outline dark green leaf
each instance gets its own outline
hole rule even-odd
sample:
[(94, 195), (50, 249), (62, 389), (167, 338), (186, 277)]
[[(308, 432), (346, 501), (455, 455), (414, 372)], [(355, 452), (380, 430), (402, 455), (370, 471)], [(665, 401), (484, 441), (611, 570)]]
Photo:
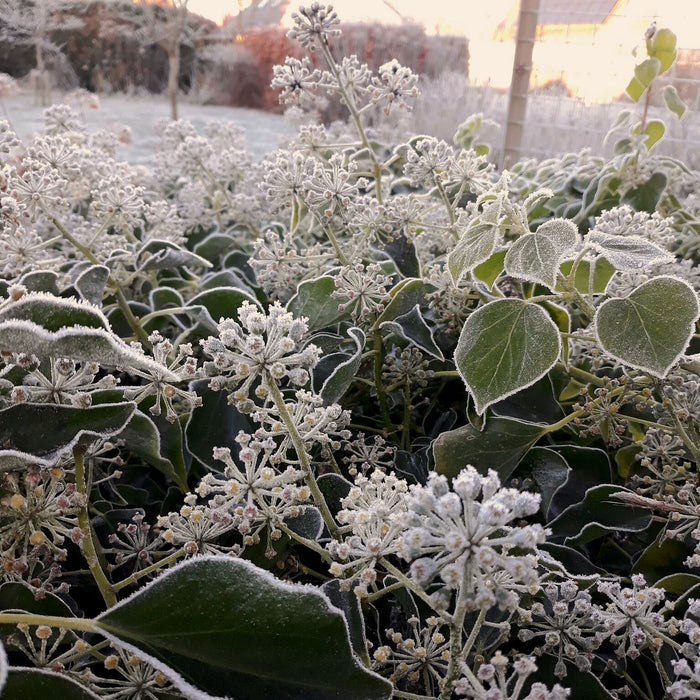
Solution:
[(654, 213), (667, 184), (667, 176), (662, 172), (655, 172), (648, 181), (637, 187), (626, 192), (621, 199), (621, 204), (627, 204), (637, 211), (645, 211), (649, 213)]
[(546, 519), (552, 498), (557, 490), (567, 481), (570, 468), (562, 456), (558, 453), (548, 448), (542, 447), (532, 447), (521, 460), (519, 473), (525, 476), (529, 476), (535, 483), (541, 495), (541, 511)]
[(137, 255), (141, 262), (139, 268), (143, 270), (157, 270), (174, 269), (181, 266), (200, 267), (208, 268), (213, 265), (206, 259), (170, 241), (155, 239), (151, 239), (139, 250)]
[[(16, 404), (0, 411), (0, 444), (3, 448), (0, 452), (0, 470), (16, 468), (18, 453), (34, 456), (47, 466), (59, 459), (61, 454), (80, 443), (87, 444), (97, 439), (105, 440), (120, 433), (134, 414), (136, 407), (132, 402), (104, 404), (87, 408), (78, 408), (71, 406), (47, 404)], [(29, 459), (34, 463), (38, 461)]]
[(351, 384), (360, 366), (364, 350), (366, 337), (364, 332), (359, 328), (348, 328), (348, 332), (355, 344), (355, 350), (347, 359), (335, 366), (332, 372), (325, 380), (321, 388), (320, 392), (325, 404), (331, 404), (337, 402), (347, 390)]
[(137, 410), (132, 418), (118, 437), (124, 439), (127, 448), (145, 462), (151, 465), (160, 471), (169, 479), (177, 483), (181, 489), (187, 490), (186, 474), (182, 465), (178, 462), (178, 468), (163, 454), (160, 434), (152, 418)]
[(331, 603), (341, 611), (345, 617), (349, 632), (351, 644), (354, 652), (365, 664), (369, 665), (364, 619), (359, 599), (352, 589), (345, 591), (340, 588), (340, 582), (337, 578), (324, 583), (321, 589), (328, 597)]
[(426, 295), (435, 290), (434, 287), (420, 279), (407, 279), (401, 281), (390, 290), (391, 299), (377, 320), (377, 325), (387, 321), (395, 320), (398, 317), (410, 312), (417, 305), (421, 306), (426, 303)]
[(509, 417), (532, 423), (550, 424), (557, 421), (563, 417), (563, 410), (554, 394), (550, 373), (533, 384), (507, 398), (492, 405), (491, 409), (495, 415)]
[(548, 525), (557, 540), (563, 540), (564, 544), (574, 546), (586, 543), (612, 532), (639, 532), (645, 530), (651, 522), (651, 514), (648, 509), (631, 507), (611, 498), (611, 494), (620, 491), (620, 487), (608, 484), (604, 484), (588, 489), (582, 502), (573, 505), (566, 509)]
[(316, 279), (303, 282), (298, 286), (296, 294), (287, 302), (287, 309), (296, 317), (307, 317), (310, 331), (318, 330), (336, 323), (349, 317), (349, 312), (338, 310), (338, 300), (331, 296), (336, 289), (334, 277), (323, 276)]
[(323, 475), (318, 478), (318, 485), (331, 512), (335, 515), (342, 507), (341, 500), (348, 495), (352, 485), (348, 480), (337, 474), (329, 473)]
[(0, 696), (4, 700), (47, 700), (47, 698), (53, 698), (57, 700), (99, 700), (99, 697), (80, 684), (65, 675), (55, 673), (45, 670), (31, 668), (10, 668)]
[(201, 292), (188, 301), (188, 306), (193, 308), (204, 307), (208, 315), (203, 319), (198, 316), (199, 321), (203, 321), (214, 330), (221, 318), (237, 318), (237, 311), (244, 301), (257, 305), (257, 300), (246, 291), (236, 288), (223, 286)]
[(249, 419), (238, 411), (236, 407), (228, 404), (227, 391), (217, 392), (208, 389), (208, 380), (199, 380), (190, 384), (190, 389), (195, 391), (202, 399), (202, 406), (192, 412), (185, 428), (185, 438), (187, 449), (197, 460), (215, 470), (223, 471), (223, 464), (214, 459), (212, 454), (214, 447), (225, 447), (231, 450), (233, 458), (236, 459), (240, 446), (235, 439), (240, 430), (252, 434), (253, 429)]
[(291, 517), (285, 518), (285, 524), (296, 534), (311, 540), (318, 540), (323, 530), (324, 523), (320, 512), (315, 506), (306, 506), (303, 513), (295, 517)]
[(515, 469), (523, 456), (543, 434), (543, 426), (502, 417), (489, 417), (483, 430), (479, 430), (470, 424), (441, 434), (433, 443), (433, 451), (436, 471), (451, 478), (455, 477), (466, 465), (473, 465), (481, 474), (486, 474), (489, 469), (494, 469), (502, 480), (507, 479)]
[(182, 692), (196, 694), (196, 689), (218, 696), (229, 696), (234, 690), (237, 700), (251, 700), (266, 697), (323, 700), (334, 698), (378, 700), (391, 697), (391, 684), (366, 669), (352, 652), (347, 624), (343, 615), (318, 588), (283, 582), (242, 559), (202, 556), (177, 565), (126, 600), (97, 618), (96, 625), (117, 642), (124, 642), (146, 659), (154, 658)]
[[(615, 267), (602, 256), (591, 261), (584, 260), (580, 261), (576, 269), (574, 284), (576, 290), (584, 294), (599, 294), (604, 292), (608, 283), (615, 272)], [(561, 272), (565, 277), (569, 275), (573, 265), (573, 261), (565, 261), (560, 268)], [(556, 286), (556, 291), (563, 291), (561, 283)], [(591, 264), (593, 267), (593, 276), (591, 280)]]
[(432, 332), (428, 325), (424, 319), (418, 303), (408, 313), (398, 316), (392, 321), (385, 321), (380, 324), (380, 328), (387, 331), (392, 332), (396, 335), (408, 341), (429, 355), (440, 360), (445, 360), (442, 352), (435, 342)]
[(93, 304), (100, 305), (105, 291), (105, 287), (109, 276), (109, 270), (106, 266), (100, 265), (92, 265), (82, 272), (79, 277), (75, 280), (74, 285), (84, 300)]

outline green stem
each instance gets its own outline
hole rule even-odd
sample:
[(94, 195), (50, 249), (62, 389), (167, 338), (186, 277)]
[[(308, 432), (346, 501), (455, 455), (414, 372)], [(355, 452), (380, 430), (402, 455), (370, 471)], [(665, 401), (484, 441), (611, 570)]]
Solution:
[(286, 427), (305, 475), (305, 482), (311, 491), (314, 503), (318, 507), (327, 529), (333, 538), (340, 540), (338, 528), (315, 478), (308, 453), (301, 437), (286, 407), (283, 396), (271, 375), (265, 369), (264, 374), (265, 385), (270, 393), (276, 408)]
[[(110, 271), (108, 283), (114, 287), (117, 302), (127, 322), (134, 332), (136, 337), (146, 348), (150, 348), (151, 344), (148, 340), (148, 335), (141, 326), (131, 310), (120, 286), (113, 276)], [(80, 243), (63, 225), (59, 220), (49, 214), (52, 223), (65, 239), (69, 242), (83, 255), (91, 262), (95, 265), (102, 265), (90, 248)]]
[(469, 595), (471, 588), (471, 568), (468, 558), (464, 563), (464, 568), (454, 611), (449, 623), (450, 637), (450, 656), (447, 670), (445, 674), (445, 682), (438, 700), (450, 700), (454, 683), (460, 675), (463, 660), (473, 644), (485, 618), (485, 610), (481, 610), (468, 639), (463, 647), (462, 642), (464, 623), (468, 609)]
[(371, 603), (379, 599), (385, 595), (395, 590), (404, 588), (404, 584), (400, 581), (396, 582), (376, 591), (368, 596), (363, 600), (368, 603)]
[(276, 523), (276, 527), (289, 536), (290, 538), (317, 553), (325, 562), (329, 564), (333, 561), (328, 551), (315, 541), (304, 537), (295, 532), (282, 522)]
[(330, 227), (326, 225), (323, 229), (332, 245), (340, 262), (344, 267), (350, 264), (347, 258), (342, 251), (337, 239), (334, 234)]
[(86, 491), (85, 468), (84, 460), (85, 448), (82, 444), (73, 449), (75, 472), (76, 490), (84, 497), (84, 504), (78, 512), (78, 524), (82, 533), (82, 544), (84, 556), (94, 579), (107, 606), (111, 607), (117, 603), (117, 597), (100, 564), (99, 557), (94, 539), (94, 534), (90, 520), (87, 507), (89, 496)]
[(383, 351), (383, 345), (381, 333), (377, 327), (373, 332), (374, 372), (374, 379), (380, 411), (387, 434), (394, 432), (394, 428), (389, 414), (386, 391), (382, 379)]
[(162, 559), (146, 567), (135, 572), (128, 577), (111, 586), (112, 590), (116, 592), (130, 585), (136, 584), (138, 580), (158, 570), (163, 567), (175, 562), (178, 559), (185, 554), (184, 548), (180, 548)]
[(4, 612), (0, 614), (0, 624), (9, 624), (44, 625), (48, 626), (87, 632), (99, 632), (99, 628), (95, 621), (91, 619), (72, 617), (66, 617), (24, 613)]
[(379, 561), (383, 568), (398, 580), (406, 589), (410, 591), (426, 603), (431, 609), (435, 610), (434, 603), (426, 592), (410, 579), (400, 570), (383, 557)]

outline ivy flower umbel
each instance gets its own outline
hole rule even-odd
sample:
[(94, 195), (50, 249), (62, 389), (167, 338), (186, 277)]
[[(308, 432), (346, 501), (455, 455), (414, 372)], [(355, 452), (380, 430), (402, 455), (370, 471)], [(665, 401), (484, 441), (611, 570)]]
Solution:
[(377, 469), (368, 477), (359, 474), (355, 480), (355, 484), (341, 501), (343, 508), (338, 512), (337, 520), (340, 524), (339, 532), (345, 535), (342, 541), (333, 540), (326, 546), (335, 560), (330, 569), (332, 575), (342, 577), (341, 587), (349, 590), (351, 582), (355, 582), (354, 592), (359, 597), (366, 596), (370, 585), (376, 581), (376, 564), (380, 558), (398, 553), (399, 549), (398, 537), (401, 530), (400, 517), (405, 511), (405, 500), (408, 489), (407, 482)]
[(178, 418), (173, 402), (178, 399), (184, 402), (192, 408), (201, 406), (201, 399), (194, 392), (181, 389), (173, 385), (172, 380), (173, 374), (182, 381), (192, 381), (198, 377), (200, 371), (197, 367), (196, 359), (192, 356), (192, 344), (179, 344), (176, 358), (170, 361), (170, 355), (173, 349), (173, 345), (169, 340), (162, 337), (159, 332), (155, 331), (148, 338), (153, 345), (153, 357), (163, 370), (155, 369), (146, 371), (132, 367), (124, 368), (130, 373), (146, 379), (146, 384), (125, 390), (124, 397), (137, 403), (149, 396), (155, 396), (155, 403), (149, 410), (152, 415), (161, 416), (161, 404), (165, 405), (166, 411), (166, 419), (172, 423)]
[(403, 532), (400, 542), (400, 552), (405, 559), (412, 560), (411, 577), (424, 588), (438, 576), (448, 590), (466, 587), (470, 608), (488, 608), (497, 604), (503, 608), (515, 608), (518, 599), (513, 590), (534, 592), (538, 587), (537, 560), (533, 555), (520, 552), (534, 549), (545, 540), (546, 530), (540, 525), (511, 526), (511, 522), (536, 513), (540, 502), (540, 495), (502, 487), (498, 475), (492, 469), (485, 477), (469, 464), (453, 481), (451, 489), (446, 477), (432, 472), (426, 485), (414, 485), (406, 500), (407, 511), (403, 518)]
[(340, 35), (340, 30), (334, 27), (340, 23), (337, 13), (333, 9), (332, 5), (325, 6), (315, 2), (308, 7), (300, 7), (298, 13), (294, 12), (291, 16), (295, 26), (288, 32), (287, 36), (292, 39), (298, 41), (301, 46), (313, 49), (316, 41), (326, 44), (329, 37)]
[(219, 337), (211, 336), (201, 342), (204, 352), (214, 359), (204, 363), (205, 372), (212, 378), (210, 385), (213, 390), (229, 390), (228, 401), (240, 407), (248, 406), (247, 402), (252, 386), (257, 383), (256, 395), (262, 398), (267, 397), (268, 392), (265, 385), (269, 380), (278, 381), (285, 379), (298, 386), (302, 386), (309, 381), (309, 370), (319, 362), (321, 350), (313, 344), (302, 345), (308, 333), (308, 324), (305, 318), (295, 318), (277, 302), (270, 306), (267, 315), (255, 305), (245, 301), (238, 310), (238, 321), (228, 318), (222, 319), (218, 325)]

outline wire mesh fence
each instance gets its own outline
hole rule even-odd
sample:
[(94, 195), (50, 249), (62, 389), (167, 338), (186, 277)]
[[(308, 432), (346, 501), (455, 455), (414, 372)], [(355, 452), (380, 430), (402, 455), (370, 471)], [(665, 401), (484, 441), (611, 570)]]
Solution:
[[(520, 157), (545, 157), (586, 148), (610, 156), (616, 138), (604, 138), (622, 109), (642, 109), (624, 95), (624, 89), (632, 76), (635, 64), (646, 56), (643, 45), (644, 31), (655, 21), (661, 26), (665, 19), (662, 9), (640, 0), (538, 0), (537, 12), (527, 104), (518, 151)], [(653, 84), (648, 116), (664, 119), (668, 136), (658, 145), (659, 152), (682, 158), (692, 167), (700, 169), (700, 48), (681, 45), (682, 40), (700, 42), (682, 27), (669, 27), (678, 34), (680, 45), (677, 60), (672, 69)], [(680, 121), (663, 106), (662, 91), (666, 84), (673, 84), (689, 108)], [(521, 18), (508, 18), (497, 31), (504, 42), (516, 40), (516, 29)], [(512, 124), (507, 122), (503, 142), (507, 148)]]
[[(664, 119), (667, 129), (666, 138), (654, 149), (658, 152), (681, 158), (692, 168), (700, 169), (700, 35), (694, 29), (700, 21), (700, 3), (675, 0), (514, 0), (511, 10), (486, 38), (470, 38), (470, 79), (451, 74), (423, 84), (424, 100), (416, 106), (414, 129), (450, 139), (456, 125), (471, 113), (479, 112), (494, 123), (485, 129), (484, 139), (493, 145), (493, 158), (501, 164), (511, 131), (519, 124), (508, 124), (509, 95), (518, 69), (516, 43), (520, 8), (526, 4), (537, 8), (536, 29), (532, 38), (530, 70), (525, 111), (519, 120), (522, 133), (517, 144), (517, 157), (545, 158), (587, 148), (596, 154), (610, 156), (622, 131), (605, 138), (619, 114), (625, 109), (642, 110), (625, 95), (625, 89), (633, 73), (635, 64), (645, 58), (644, 33), (653, 21), (677, 33), (679, 50), (675, 65), (653, 85), (648, 117)], [(673, 84), (689, 109), (680, 121), (664, 107), (662, 92), (666, 84)], [(669, 7), (679, 9), (675, 14), (667, 11)], [(441, 103), (441, 110), (435, 110), (435, 102)]]

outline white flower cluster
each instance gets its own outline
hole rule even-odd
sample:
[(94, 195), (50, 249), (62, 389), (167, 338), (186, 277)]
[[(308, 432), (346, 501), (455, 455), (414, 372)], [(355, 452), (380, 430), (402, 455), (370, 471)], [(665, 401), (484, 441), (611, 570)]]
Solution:
[(257, 382), (256, 395), (260, 398), (267, 398), (266, 382), (277, 382), (286, 379), (298, 386), (304, 386), (309, 380), (309, 370), (315, 366), (320, 358), (320, 349), (312, 344), (303, 345), (309, 329), (306, 319), (297, 319), (277, 302), (270, 306), (267, 315), (256, 306), (245, 300), (237, 312), (238, 320), (222, 319), (218, 325), (219, 337), (211, 336), (201, 342), (204, 352), (214, 359), (203, 364), (207, 375), (212, 377), (211, 387), (216, 390), (230, 390), (229, 401), (241, 407), (247, 401), (253, 385)]
[(468, 466), (454, 478), (451, 486), (444, 476), (432, 473), (425, 486), (413, 486), (406, 500), (406, 512), (402, 517), (403, 531), (400, 542), (400, 553), (411, 562), (411, 578), (424, 588), (437, 579), (448, 589), (465, 589), (472, 608), (488, 608), (496, 605), (505, 609), (516, 609), (519, 597), (516, 592), (536, 591), (539, 586), (536, 557), (532, 554), (522, 554), (523, 550), (532, 552), (545, 540), (546, 530), (539, 524), (518, 526), (510, 523), (536, 513), (540, 502), (539, 495), (502, 486), (497, 474), (492, 470), (484, 477), (473, 466)]

